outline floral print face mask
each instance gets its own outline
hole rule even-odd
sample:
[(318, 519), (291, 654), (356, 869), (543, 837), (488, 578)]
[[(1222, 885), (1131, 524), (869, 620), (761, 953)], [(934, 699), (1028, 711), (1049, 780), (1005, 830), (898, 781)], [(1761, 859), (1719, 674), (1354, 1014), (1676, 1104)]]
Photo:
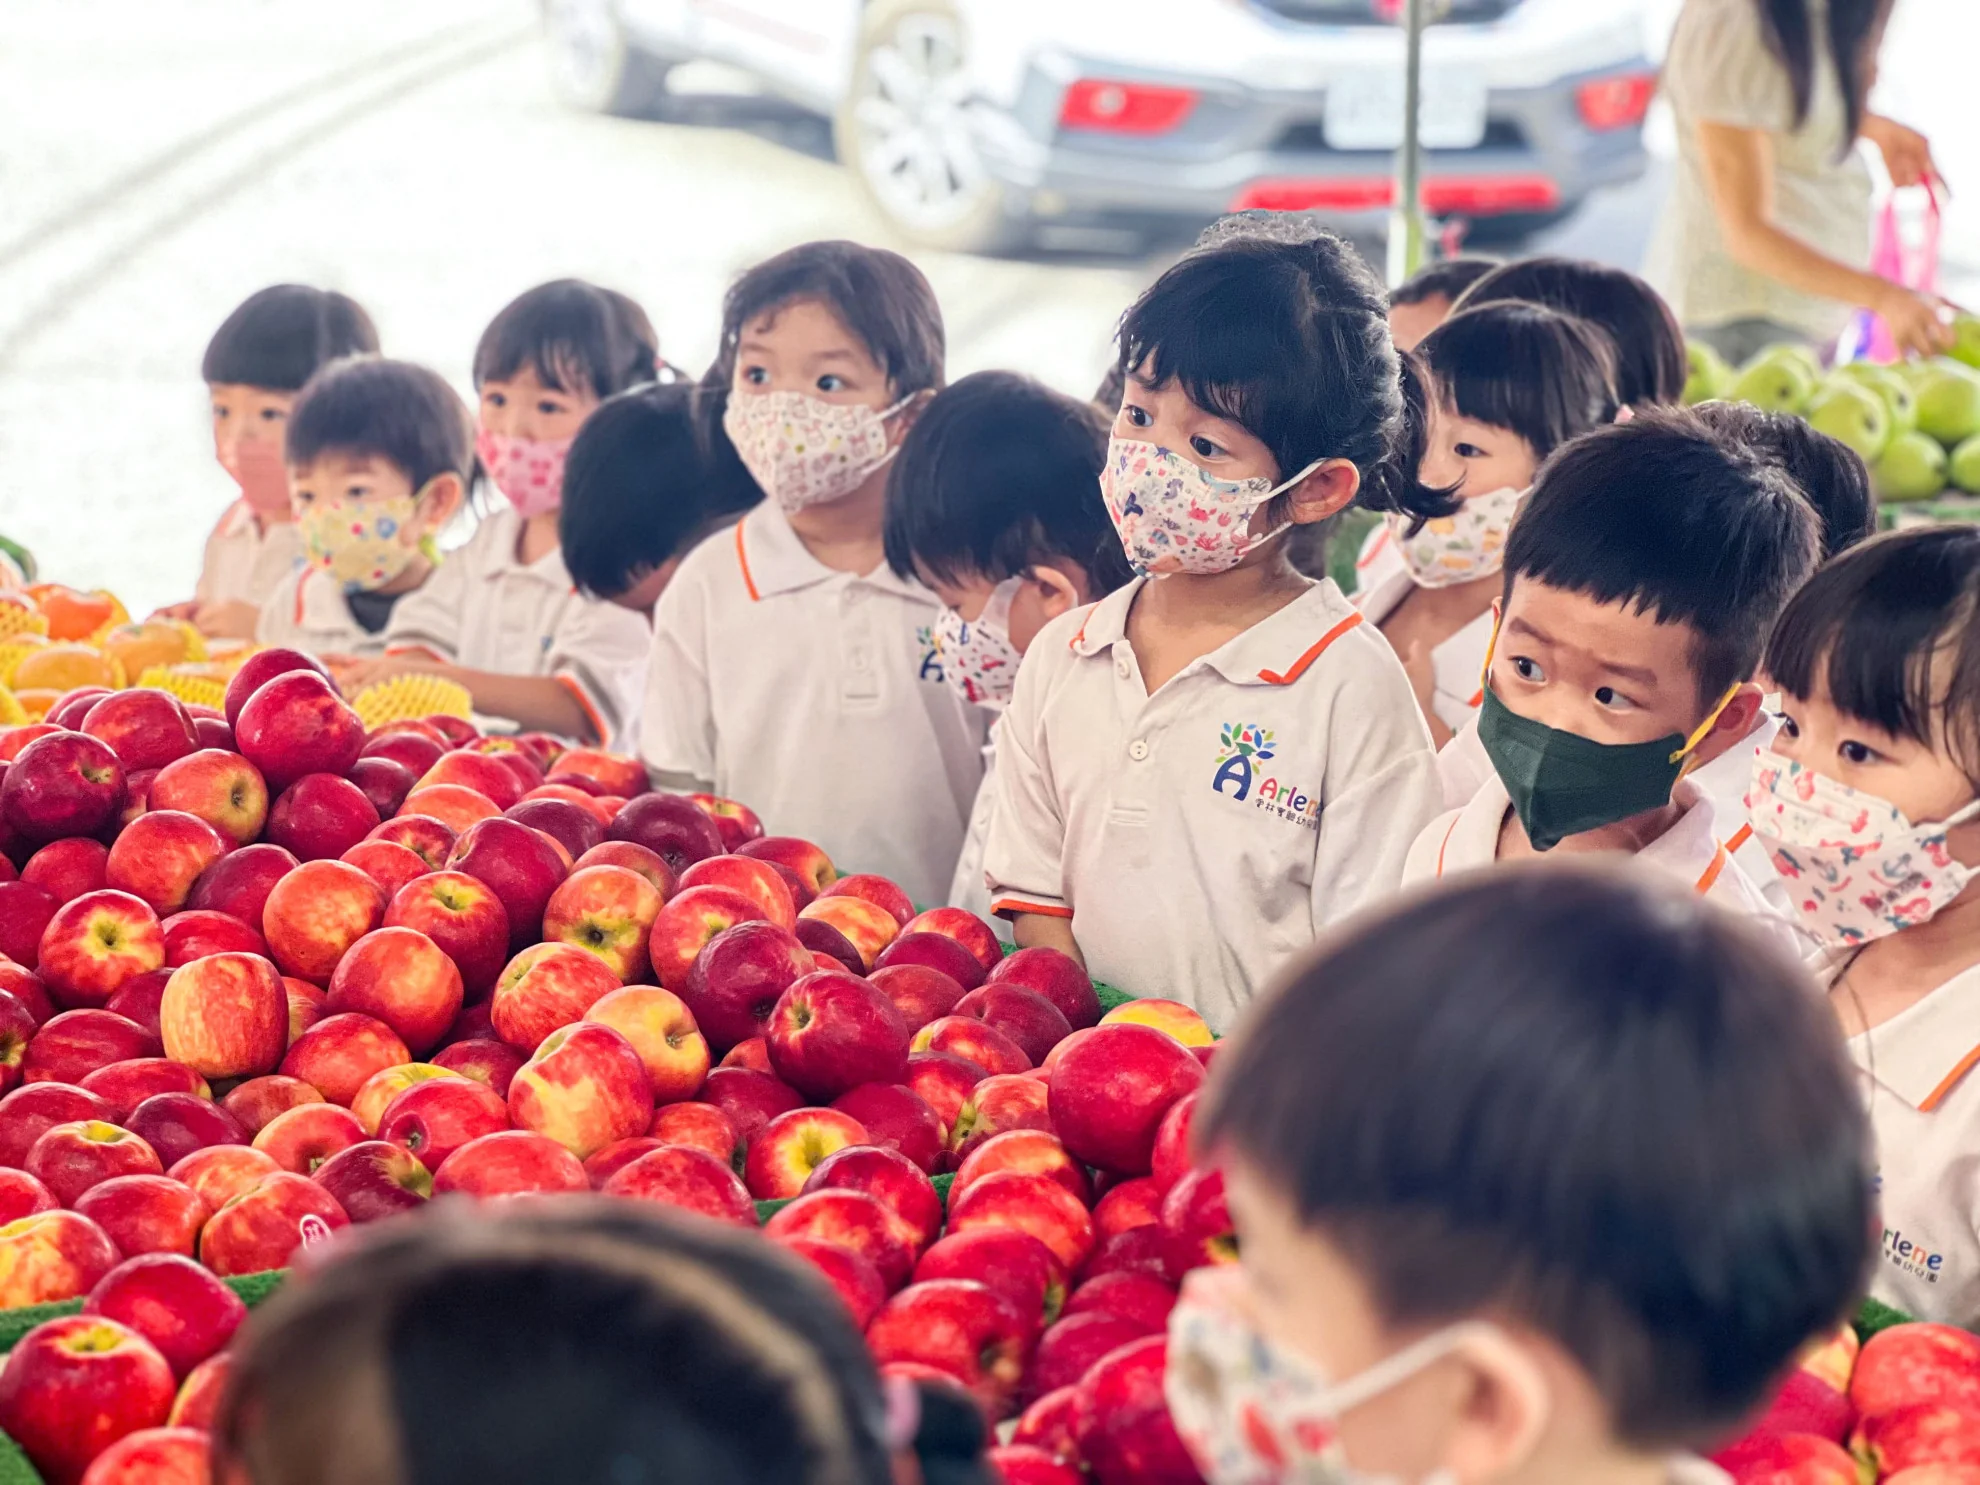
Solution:
[(1102, 495), (1128, 559), (1137, 571), (1159, 578), (1180, 572), (1203, 575), (1222, 573), (1236, 566), (1247, 554), (1289, 527), (1289, 521), (1254, 535), (1249, 528), (1252, 514), (1273, 496), (1296, 485), (1323, 461), (1317, 460), (1277, 486), (1263, 476), (1235, 481), (1216, 479), (1183, 454), (1143, 441), (1113, 438), (1101, 477)]
[(1009, 615), (1022, 579), (1010, 577), (997, 585), (976, 621), (965, 620), (955, 609), (944, 607), (935, 623), (944, 677), (965, 701), (998, 712), (1009, 703), (1022, 655), (1011, 642), (1008, 631)]
[(527, 518), (560, 508), (563, 476), (572, 438), (550, 441), (497, 434), (481, 428), (476, 437), (476, 451), (493, 484), (520, 516)]
[(1450, 516), (1431, 518), (1413, 535), (1409, 532), (1415, 518), (1395, 511), (1384, 515), (1390, 535), (1418, 587), (1442, 588), (1498, 573), (1502, 567), (1504, 547), (1512, 522), (1528, 491), (1505, 487), (1462, 500), (1461, 508)]
[(766, 393), (731, 393), (723, 414), (723, 427), (744, 465), (764, 493), (786, 515), (849, 496), (894, 456), (888, 442), (887, 421), (914, 399), (911, 395), (881, 412), (860, 404), (838, 404), (799, 392), (779, 391)]
[(1961, 894), (1976, 872), (1952, 858), (1947, 841), (1949, 829), (1980, 815), (1978, 799), (1937, 823), (1912, 823), (1897, 806), (1764, 749), (1757, 755), (1746, 803), (1755, 835), (1767, 849), (1806, 925), (1825, 945), (1858, 945), (1927, 921)]
[(422, 551), (417, 522), (419, 494), (346, 501), (327, 499), (316, 500), (298, 512), (298, 526), (310, 564), (327, 571), (347, 591), (375, 591), (395, 580)]

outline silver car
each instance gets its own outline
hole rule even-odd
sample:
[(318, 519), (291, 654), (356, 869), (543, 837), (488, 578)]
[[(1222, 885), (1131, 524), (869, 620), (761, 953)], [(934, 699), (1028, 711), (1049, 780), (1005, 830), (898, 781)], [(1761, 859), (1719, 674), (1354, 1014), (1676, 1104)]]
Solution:
[[(1176, 233), (1240, 207), (1318, 210), (1349, 224), (1386, 213), (1403, 109), (1402, 0), (542, 0), (546, 37), (561, 92), (581, 106), (632, 115), (662, 110), (671, 67), (705, 58), (746, 70), (771, 91), (832, 119), (838, 156), (883, 213), (914, 243), (966, 252), (1022, 249), (1061, 229)], [(1634, 179), (1646, 169), (1641, 125), (1655, 87), (1638, 0), (1425, 0), (1433, 22), (1424, 40), (1425, 203), (1431, 215), (1524, 231), (1567, 216), (1595, 189)]]

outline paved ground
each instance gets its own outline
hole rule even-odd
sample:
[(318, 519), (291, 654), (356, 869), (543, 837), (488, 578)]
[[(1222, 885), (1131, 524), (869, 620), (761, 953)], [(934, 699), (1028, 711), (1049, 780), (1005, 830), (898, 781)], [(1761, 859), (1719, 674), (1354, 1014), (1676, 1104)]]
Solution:
[[(188, 591), (202, 538), (230, 491), (211, 459), (197, 360), (211, 328), (250, 289), (291, 278), (345, 288), (372, 309), (389, 351), (430, 362), (465, 387), (472, 342), (491, 314), (521, 287), (561, 274), (585, 275), (635, 294), (652, 312), (669, 358), (696, 367), (712, 352), (719, 291), (739, 268), (790, 243), (825, 234), (890, 240), (833, 162), (823, 125), (759, 101), (706, 99), (676, 123), (612, 121), (569, 113), (552, 100), (523, 0), (9, 0), (0, 60), (0, 528), (35, 547), (51, 576), (119, 590), (135, 611)], [(1154, 261), (1000, 260), (921, 254), (947, 314), (955, 372), (1012, 364), (1075, 392), (1089, 389), (1104, 362), (1111, 322), (1157, 265)], [(1960, 135), (1980, 199), (1980, 136), (1945, 88), (1929, 88), (1930, 63), (1976, 27), (1970, 0), (1902, 0), (1903, 61), (1886, 60), (1887, 86), (1910, 94), (1945, 143)], [(1628, 263), (1638, 255), (1660, 189), (1656, 178), (1595, 205), (1554, 234), (1549, 245)]]

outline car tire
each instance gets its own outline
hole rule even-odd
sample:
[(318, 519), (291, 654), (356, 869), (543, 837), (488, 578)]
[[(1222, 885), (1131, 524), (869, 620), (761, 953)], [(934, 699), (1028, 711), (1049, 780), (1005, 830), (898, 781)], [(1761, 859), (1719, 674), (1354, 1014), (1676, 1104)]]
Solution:
[(668, 97), (666, 82), (671, 63), (636, 47), (627, 36), (618, 15), (616, 0), (540, 0), (540, 11), (554, 89), (564, 102), (587, 111), (625, 117), (655, 117), (663, 112)]
[(1008, 252), (1028, 245), (1031, 237), (1029, 218), (1008, 188), (985, 170), (964, 117), (967, 32), (951, 0), (873, 0), (862, 17), (849, 87), (833, 121), (836, 152), (869, 201), (911, 242), (940, 250), (977, 253)]

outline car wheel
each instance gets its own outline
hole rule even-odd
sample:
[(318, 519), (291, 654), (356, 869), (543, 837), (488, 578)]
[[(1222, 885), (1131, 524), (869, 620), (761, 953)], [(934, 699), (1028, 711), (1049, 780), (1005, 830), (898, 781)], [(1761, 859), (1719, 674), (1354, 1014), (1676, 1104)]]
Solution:
[(994, 252), (1021, 246), (1029, 236), (1025, 216), (984, 164), (966, 114), (970, 103), (965, 28), (949, 0), (875, 0), (863, 15), (850, 87), (834, 121), (837, 152), (877, 208), (906, 236), (918, 244), (951, 251)]
[(541, 14), (555, 91), (566, 102), (589, 111), (628, 117), (651, 116), (660, 112), (665, 103), (668, 62), (636, 48), (628, 39), (618, 16), (615, 0), (541, 0)]

